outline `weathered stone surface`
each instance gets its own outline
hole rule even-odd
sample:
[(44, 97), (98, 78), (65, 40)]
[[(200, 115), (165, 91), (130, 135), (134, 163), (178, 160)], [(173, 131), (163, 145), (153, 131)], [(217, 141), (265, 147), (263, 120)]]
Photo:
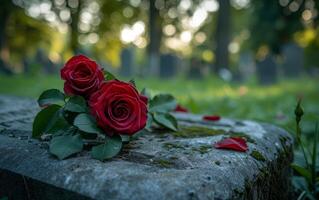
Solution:
[[(176, 113), (182, 131), (175, 133), (169, 133), (161, 131), (154, 133), (141, 133), (139, 137), (124, 147), (123, 152), (114, 159), (104, 162), (92, 159), (88, 152), (81, 153), (74, 157), (61, 161), (56, 159), (48, 153), (46, 144), (30, 138), (33, 117), (38, 110), (35, 101), (11, 97), (0, 96), (0, 196), (8, 196), (12, 199), (118, 199), (146, 200), (151, 199), (287, 199), (289, 187), (289, 166), (292, 156), (292, 140), (288, 133), (281, 129), (271, 125), (247, 121), (232, 120), (224, 118), (217, 122), (204, 122), (199, 115)], [(229, 135), (238, 135), (245, 136), (248, 141), (249, 151), (245, 153), (216, 149), (212, 148), (213, 143)]]

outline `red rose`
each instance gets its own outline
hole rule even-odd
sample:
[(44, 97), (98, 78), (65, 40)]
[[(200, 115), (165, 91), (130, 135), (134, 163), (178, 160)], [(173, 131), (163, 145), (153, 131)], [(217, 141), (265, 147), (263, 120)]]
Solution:
[(145, 127), (147, 119), (147, 97), (140, 95), (132, 84), (116, 80), (115, 80), (105, 82), (101, 85), (99, 90), (97, 91), (90, 97), (89, 104), (91, 111), (97, 122), (98, 126), (104, 130), (108, 135), (119, 134), (132, 135)]
[(61, 70), (61, 79), (65, 80), (64, 87), (64, 92), (68, 95), (79, 95), (87, 98), (93, 93), (98, 90), (99, 86), (104, 79), (104, 74), (102, 70), (96, 63), (85, 56), (79, 55), (71, 58), (65, 65)]

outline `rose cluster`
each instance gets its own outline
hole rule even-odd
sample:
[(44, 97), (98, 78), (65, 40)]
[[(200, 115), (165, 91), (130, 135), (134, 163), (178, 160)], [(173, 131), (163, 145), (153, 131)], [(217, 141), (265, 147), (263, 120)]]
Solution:
[(145, 127), (147, 120), (147, 106), (148, 98), (140, 94), (132, 83), (118, 80), (105, 80), (104, 75), (104, 71), (99, 67), (97, 63), (83, 55), (79, 55), (71, 58), (64, 66), (61, 70), (61, 77), (64, 81), (64, 92), (69, 96), (76, 95), (84, 97), (89, 107), (91, 115), (94, 117), (97, 123), (98, 127), (105, 131), (109, 136), (115, 135), (132, 135)]

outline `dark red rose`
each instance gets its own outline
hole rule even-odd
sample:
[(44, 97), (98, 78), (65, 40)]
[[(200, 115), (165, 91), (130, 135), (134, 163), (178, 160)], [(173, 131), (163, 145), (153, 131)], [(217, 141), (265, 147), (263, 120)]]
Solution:
[(180, 105), (178, 104), (174, 110), (176, 112), (188, 112), (188, 110)]
[(222, 118), (220, 116), (216, 115), (210, 115), (206, 116), (203, 116), (203, 120), (214, 121), (218, 121)]
[(136, 89), (132, 84), (116, 80), (115, 80), (105, 82), (101, 85), (99, 90), (94, 93), (89, 100), (89, 104), (92, 114), (95, 118), (99, 127), (103, 129), (106, 133), (110, 135), (117, 134), (132, 135), (145, 127), (147, 120), (147, 97), (140, 95)]
[(238, 137), (232, 137), (224, 139), (223, 140), (218, 142), (214, 144), (214, 147), (220, 149), (229, 149), (231, 150), (244, 152), (247, 151), (248, 147), (246, 142), (247, 141), (242, 138)]
[(65, 80), (64, 87), (64, 92), (68, 95), (79, 95), (88, 98), (93, 93), (98, 90), (99, 86), (104, 79), (104, 74), (102, 70), (96, 63), (85, 56), (79, 55), (71, 58), (64, 66), (61, 70), (61, 79)]

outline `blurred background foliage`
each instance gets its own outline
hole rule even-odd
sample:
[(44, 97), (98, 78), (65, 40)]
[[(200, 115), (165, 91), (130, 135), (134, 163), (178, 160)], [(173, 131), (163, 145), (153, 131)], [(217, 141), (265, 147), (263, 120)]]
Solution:
[(2, 0), (0, 7), (0, 78), (0, 92), (10, 94), (33, 97), (37, 97), (41, 91), (47, 88), (58, 87), (62, 89), (58, 74), (64, 62), (74, 54), (84, 54), (95, 59), (106, 69), (128, 79), (135, 77), (140, 88), (144, 85), (155, 93), (162, 91), (173, 93), (180, 102), (196, 113), (214, 113), (229, 117), (254, 119), (272, 122), (291, 129), (293, 120), (290, 115), (298, 97), (304, 97), (309, 114), (307, 123), (318, 119), (319, 109), (317, 105), (319, 98), (318, 73), (319, 69), (319, 19), (318, 15), (319, 3), (313, 0), (263, 0), (257, 1), (243, 0), (67, 0)]

